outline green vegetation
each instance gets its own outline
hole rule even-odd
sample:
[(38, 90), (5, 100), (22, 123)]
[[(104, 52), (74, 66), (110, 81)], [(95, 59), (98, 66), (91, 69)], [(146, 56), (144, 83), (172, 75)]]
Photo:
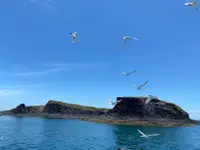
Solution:
[(61, 101), (50, 100), (49, 99), (48, 104), (55, 104), (62, 105), (63, 106), (72, 108), (81, 110), (86, 111), (95, 111), (99, 110), (104, 111), (109, 110), (105, 108), (100, 108), (88, 106), (86, 106), (75, 104), (65, 103)]
[(163, 100), (159, 100), (162, 102), (168, 104), (166, 105), (171, 105), (176, 107), (177, 109), (178, 110), (182, 112), (185, 112), (182, 108), (177, 105), (173, 103), (167, 102)]

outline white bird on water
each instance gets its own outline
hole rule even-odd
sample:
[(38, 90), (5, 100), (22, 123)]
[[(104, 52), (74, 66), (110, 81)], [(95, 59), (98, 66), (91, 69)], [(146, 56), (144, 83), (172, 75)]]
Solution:
[(74, 42), (78, 43), (81, 42), (77, 39), (78, 35), (77, 32), (73, 32), (75, 33), (68, 33), (71, 34), (73, 36), (73, 40), (72, 43), (76, 43)]
[(156, 96), (150, 95), (148, 95), (148, 97), (145, 103), (147, 104), (153, 99), (160, 99)]
[(151, 136), (156, 136), (161, 134), (149, 134), (147, 135), (142, 132), (138, 129), (138, 131), (141, 135), (141, 137), (148, 138)]
[(198, 1), (200, 0), (195, 0), (192, 2), (188, 2), (184, 3), (184, 5), (193, 7), (194, 8), (197, 10), (198, 10)]
[(137, 90), (141, 90), (141, 88), (145, 86), (148, 82), (148, 79), (147, 81), (142, 84), (143, 85), (138, 86), (133, 84), (133, 87), (134, 85)]
[(123, 75), (127, 76), (131, 74), (136, 72), (136, 70), (134, 70), (132, 71), (127, 73), (125, 72), (121, 72)]
[(124, 42), (121, 48), (122, 51), (123, 49), (125, 44), (127, 40), (133, 40), (131, 39), (138, 40), (137, 38), (128, 36), (124, 36), (124, 38), (123, 36)]

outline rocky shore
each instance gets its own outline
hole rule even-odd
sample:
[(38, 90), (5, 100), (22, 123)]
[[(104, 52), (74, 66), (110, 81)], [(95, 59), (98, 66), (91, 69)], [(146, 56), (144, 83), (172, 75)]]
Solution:
[(98, 108), (73, 104), (65, 103), (58, 101), (51, 100), (44, 106), (25, 106), (25, 104), (21, 104), (15, 108), (10, 110), (0, 112), (1, 115), (16, 116), (32, 116), (48, 118), (74, 118), (83, 120), (87, 121), (107, 123), (115, 124), (132, 125), (139, 125), (162, 126), (185, 126), (199, 124), (199, 122), (189, 118), (189, 114), (177, 105), (160, 100), (154, 98), (149, 104), (145, 104), (147, 97), (119, 97), (116, 99), (121, 101), (115, 105), (113, 109)]

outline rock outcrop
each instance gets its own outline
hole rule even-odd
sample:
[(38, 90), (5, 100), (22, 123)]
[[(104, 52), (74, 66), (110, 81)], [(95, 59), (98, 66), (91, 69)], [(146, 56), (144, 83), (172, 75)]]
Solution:
[(12, 109), (12, 112), (17, 114), (20, 113), (27, 113), (28, 112), (26, 107), (25, 104), (21, 104), (19, 105), (14, 109)]
[(25, 106), (25, 104), (21, 104), (14, 109), (8, 111), (4, 111), (0, 113), (2, 115), (25, 116), (38, 116), (48, 118), (79, 118), (85, 120), (91, 121), (111, 123), (129, 124), (133, 124), (142, 125), (140, 124), (149, 125), (179, 125), (192, 124), (196, 124), (197, 122), (189, 118), (189, 114), (178, 106), (177, 105), (160, 100), (156, 99), (152, 99), (147, 105), (145, 102), (148, 97), (118, 97), (117, 100), (122, 100), (115, 105), (113, 109), (108, 109), (91, 107), (65, 103), (59, 101), (55, 101), (51, 100), (44, 106)]
[(84, 115), (91, 116), (91, 115), (94, 116), (103, 114), (108, 111), (106, 110), (108, 109), (103, 109), (92, 107), (78, 105), (74, 104), (70, 104), (56, 101), (50, 100), (45, 106), (43, 112), (51, 114), (59, 114), (76, 115), (80, 116)]
[(189, 119), (189, 114), (178, 106), (172, 103), (170, 103), (156, 99), (152, 99), (148, 104), (145, 104), (145, 102), (147, 98), (145, 97), (118, 97), (117, 100), (121, 100), (121, 102), (115, 105), (115, 107), (111, 110), (109, 112), (114, 114), (120, 117), (121, 116), (136, 117), (141, 118), (145, 118), (164, 119)]
[(15, 109), (11, 109), (10, 112), (16, 114), (24, 114), (31, 113), (32, 114), (37, 113), (41, 113), (43, 111), (44, 107), (45, 106), (25, 106), (25, 104), (22, 104), (18, 105)]

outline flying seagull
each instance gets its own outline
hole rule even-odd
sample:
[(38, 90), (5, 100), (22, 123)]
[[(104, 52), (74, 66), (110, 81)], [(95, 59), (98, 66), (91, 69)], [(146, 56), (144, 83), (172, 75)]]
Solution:
[(149, 95), (148, 96), (148, 97), (146, 101), (146, 105), (147, 104), (153, 99), (158, 99), (158, 97), (157, 96)]
[(133, 87), (134, 85), (137, 90), (142, 90), (140, 89), (148, 83), (148, 79), (146, 82), (139, 86), (137, 86), (133, 84)]
[(127, 40), (133, 40), (131, 39), (138, 40), (137, 38), (128, 36), (124, 36), (123, 38), (124, 42), (121, 48), (122, 51)]
[(113, 100), (108, 97), (109, 103), (110, 105), (114, 105), (121, 102), (121, 99), (115, 102), (111, 101)]
[(151, 134), (147, 135), (142, 132), (138, 129), (138, 131), (141, 135), (141, 137), (148, 138), (151, 136), (156, 136), (161, 134)]
[(136, 70), (134, 70), (132, 71), (127, 73), (125, 72), (121, 72), (123, 75), (127, 76), (131, 74), (136, 72)]
[(78, 35), (77, 32), (73, 32), (75, 33), (68, 33), (71, 34), (73, 36), (73, 40), (72, 43), (76, 43), (74, 42), (78, 43), (81, 42), (77, 39)]
[(192, 2), (186, 2), (184, 5), (193, 7), (194, 8), (197, 10), (198, 10), (198, 1), (200, 0), (195, 0)]

